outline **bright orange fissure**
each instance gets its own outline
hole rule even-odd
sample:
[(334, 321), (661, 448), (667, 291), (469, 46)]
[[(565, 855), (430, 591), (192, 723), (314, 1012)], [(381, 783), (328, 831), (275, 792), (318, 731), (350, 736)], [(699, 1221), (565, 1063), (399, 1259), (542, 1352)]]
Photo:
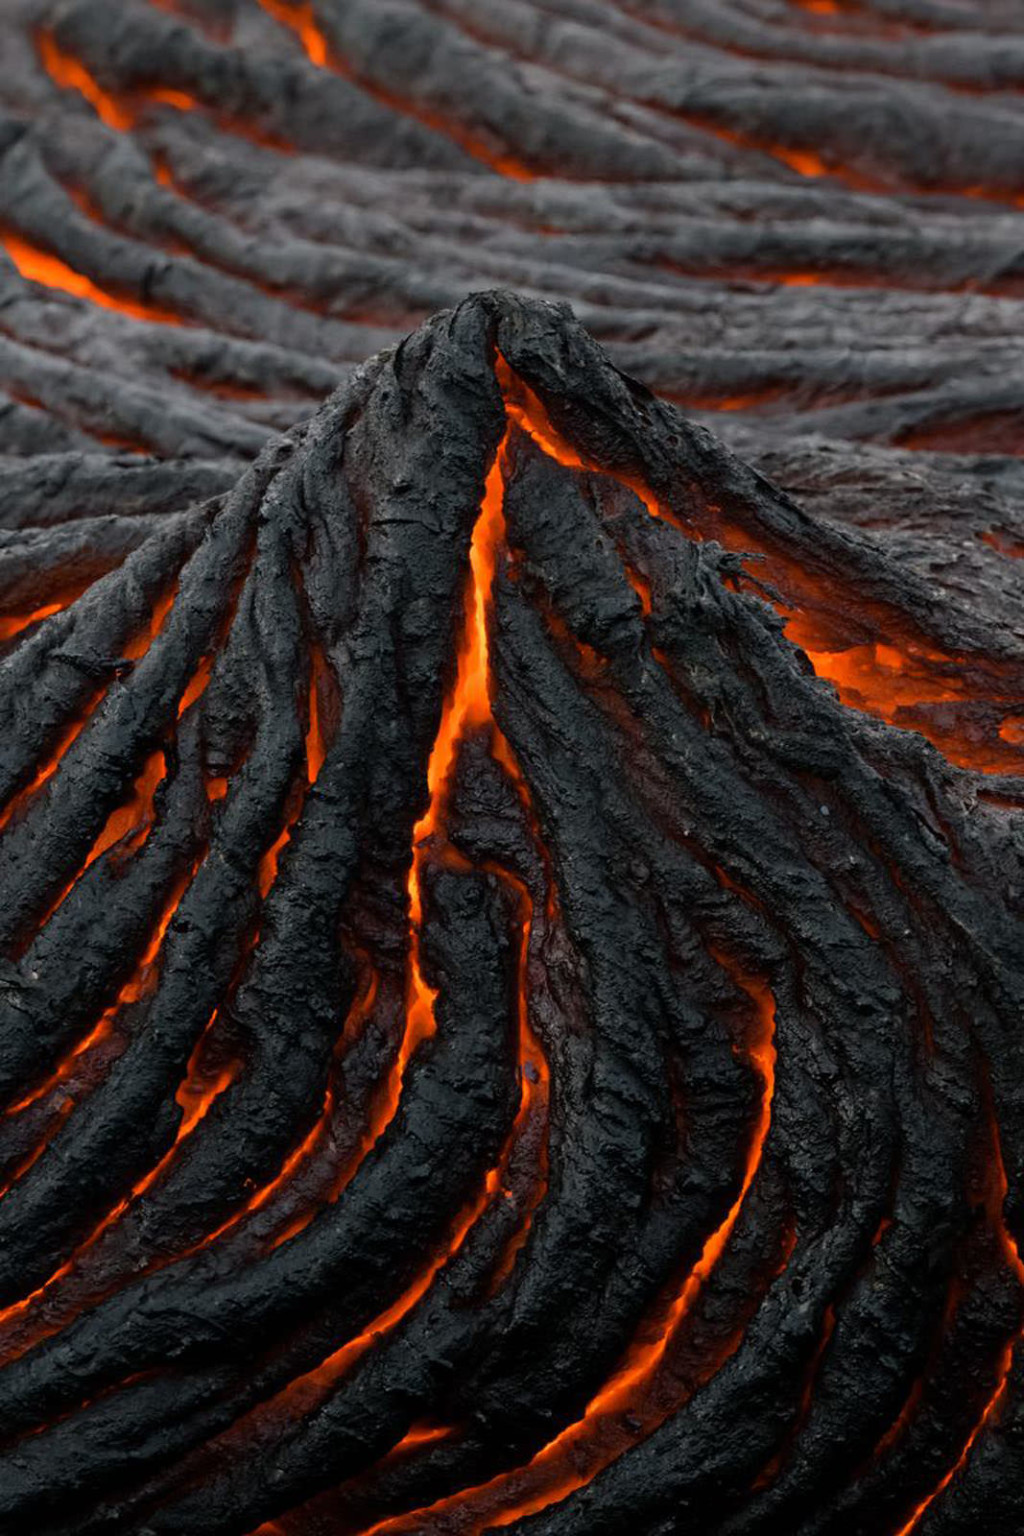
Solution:
[(422, 973), (419, 938), (422, 919), (421, 871), (429, 850), (428, 841), (443, 832), (443, 815), (448, 781), (459, 742), (471, 728), (493, 724), (490, 696), (487, 612), (499, 545), (504, 533), (502, 459), (507, 438), (506, 431), (485, 482), (485, 491), (470, 547), (470, 584), (463, 644), (458, 657), (456, 679), (450, 699), (446, 702), (428, 763), (427, 779), (428, 805), (412, 832), (413, 855), (407, 882), (411, 932), (407, 1021), (382, 1130), (396, 1109), (406, 1065), (419, 1043), (435, 1033), (434, 1003), (437, 995)]
[(38, 35), (38, 48), (43, 65), (56, 84), (64, 89), (75, 89), (89, 101), (105, 125), (120, 131), (131, 129), (134, 116), (120, 103), (103, 89), (79, 60), (61, 49), (49, 31), (43, 30)]
[[(505, 1525), (556, 1502), (584, 1484), (636, 1439), (636, 1431), (622, 1429), (622, 1416), (629, 1409), (642, 1414), (645, 1396), (673, 1339), (730, 1238), (744, 1200), (757, 1171), (770, 1124), (774, 1085), (774, 1000), (766, 984), (758, 979), (736, 977), (753, 1002), (758, 1023), (749, 1057), (762, 1082), (762, 1102), (740, 1191), (722, 1223), (708, 1239), (699, 1260), (671, 1301), (656, 1339), (638, 1340), (611, 1381), (593, 1399), (582, 1418), (542, 1449), (527, 1466), (501, 1475), (479, 1488), (466, 1490), (414, 1514), (391, 1518), (374, 1526), (368, 1536), (421, 1530), (423, 1517), (457, 1509), (471, 1531)], [(500, 354), (496, 361), (496, 373), (503, 392), (508, 419), (526, 431), (546, 454), (569, 467), (587, 467), (580, 456), (553, 428), (538, 403), (514, 377)], [(442, 731), (437, 750), (439, 772), (431, 775), (432, 788), (440, 782), (452, 752)], [(654, 515), (661, 515), (649, 492), (636, 488)], [(643, 1426), (649, 1433), (665, 1414), (658, 1409)], [(429, 811), (416, 830), (426, 835), (433, 824)], [(477, 667), (469, 666), (468, 675), (476, 675)], [(461, 697), (472, 698), (471, 687)]]
[[(434, 1009), (437, 994), (423, 975), (420, 953), (420, 932), (423, 918), (422, 881), (423, 864), (443, 839), (446, 801), (459, 745), (469, 731), (485, 726), (492, 734), (492, 752), (522, 784), (510, 745), (498, 729), (492, 712), (488, 631), (488, 620), (498, 556), (504, 541), (504, 486), (502, 462), (508, 435), (506, 431), (485, 481), (484, 493), (471, 540), (464, 630), (451, 694), (445, 702), (427, 768), (428, 807), (412, 829), (413, 854), (407, 881), (410, 933), (406, 1027), (386, 1096), (363, 1147), (363, 1154), (382, 1135), (398, 1107), (406, 1068), (417, 1047), (436, 1032)], [(338, 1381), (381, 1336), (392, 1331), (428, 1291), (438, 1273), (454, 1257), (487, 1206), (501, 1189), (511, 1151), (528, 1118), (547, 1109), (549, 1068), (529, 1022), (527, 962), (531, 932), (530, 897), (522, 883), (502, 869), (494, 871), (518, 892), (522, 906), (517, 994), (520, 1101), (515, 1120), (498, 1159), (472, 1200), (465, 1206), (432, 1259), (400, 1297), (359, 1333), (255, 1412), (294, 1412), (297, 1403), (316, 1401)], [(247, 1207), (254, 1210), (286, 1178), (291, 1159), (281, 1176)], [(365, 1015), (372, 1005), (375, 987), (372, 983), (357, 1008)], [(302, 1217), (274, 1242), (276, 1246), (306, 1225)], [(513, 1243), (503, 1256), (503, 1270), (512, 1266), (519, 1244)], [(452, 864), (462, 866), (462, 857), (449, 848)], [(539, 1197), (536, 1191), (525, 1216), (528, 1221)], [(305, 1142), (293, 1155), (299, 1160), (309, 1150)], [(542, 1160), (541, 1194), (546, 1181), (546, 1158)], [(227, 1434), (245, 1433), (244, 1421)], [(434, 1431), (408, 1440), (436, 1438)]]
[[(100, 119), (109, 127), (118, 131), (130, 131), (134, 126), (135, 114), (130, 105), (105, 90), (79, 59), (61, 49), (50, 31), (43, 30), (38, 34), (37, 41), (41, 61), (51, 78), (60, 88), (77, 90), (93, 107)], [(132, 98), (164, 103), (185, 111), (195, 108), (196, 99), (182, 90), (159, 86), (147, 86), (132, 92)]]
[[(1005, 699), (990, 698), (1005, 711), (999, 730), (971, 740), (955, 723), (926, 714), (899, 717), (899, 711), (943, 703), (969, 703), (973, 685), (965, 663), (916, 641), (895, 638), (837, 648), (842, 642), (822, 632), (815, 615), (815, 596), (827, 599), (830, 593), (818, 593), (815, 577), (745, 530), (713, 525), (711, 534), (695, 527), (681, 529), (688, 537), (700, 539), (712, 535), (727, 548), (767, 556), (769, 578), (783, 588), (789, 586), (806, 609), (800, 610), (772, 597), (773, 606), (784, 616), (786, 637), (805, 652), (817, 676), (833, 682), (844, 706), (871, 714), (900, 729), (911, 729), (923, 735), (954, 764), (985, 774), (1011, 774), (1024, 772), (1024, 715), (1012, 683)], [(607, 473), (638, 496), (653, 517), (664, 517), (680, 528), (681, 524), (636, 477), (609, 473), (584, 460), (551, 423), (540, 400), (514, 374), (500, 354), (495, 368), (509, 417), (550, 457), (568, 467)], [(650, 591), (640, 574), (627, 568), (625, 574), (639, 597), (645, 614), (651, 611)], [(880, 626), (883, 616), (869, 610), (862, 617)]]
[[(136, 1198), (152, 1186), (178, 1155), (179, 1148), (238, 1075), (240, 1062), (231, 1059), (212, 1073), (207, 1070), (202, 1056), (217, 1017), (215, 1010), (196, 1045), (174, 1098), (183, 1112), (173, 1142), (161, 1158), (103, 1218), (72, 1254), (39, 1289), (0, 1312), (0, 1326), (22, 1313), (74, 1269), (86, 1252), (116, 1223)], [(113, 1005), (104, 1012), (94, 1029), (67, 1054), (47, 1082), (7, 1111), (16, 1114), (71, 1075), (76, 1059), (112, 1034), (120, 1008), (139, 1000), (153, 983), (152, 969), (171, 921), (200, 861), (175, 886), (133, 975), (121, 989)], [(312, 784), (325, 756), (315, 700), (319, 675), (325, 665), (322, 657), (313, 657), (309, 706), (310, 718), (305, 740), (308, 779)], [(259, 865), (260, 894), (265, 897), (276, 877), (279, 851), (289, 839), (300, 805)], [(183, 693), (178, 709), (178, 717), (202, 694), (209, 680), (210, 666), (204, 657)], [(173, 601), (174, 591), (159, 602), (150, 620), (148, 644), (160, 630)], [(55, 1131), (53, 1127), (36, 1154), (40, 1154)], [(129, 655), (139, 651), (140, 641), (128, 648)]]
[(257, 0), (263, 9), (278, 22), (293, 31), (301, 42), (311, 62), (317, 67), (330, 69), (346, 78), (377, 100), (403, 115), (412, 117), (426, 126), (450, 138), (469, 154), (500, 174), (512, 179), (526, 181), (535, 179), (533, 172), (513, 157), (493, 152), (459, 125), (447, 122), (439, 115), (417, 107), (397, 96), (359, 77), (336, 56), (331, 55), (327, 42), (316, 21), (311, 0), (292, 5), (284, 0)]
[[(79, 716), (66, 727), (49, 757), (37, 771), (30, 783), (13, 795), (0, 811), (0, 832), (14, 814), (24, 806), (58, 769), (61, 761), (74, 741), (85, 727), (93, 712), (106, 695), (102, 688), (94, 694)], [(172, 605), (177, 591), (176, 584), (155, 604), (147, 626), (124, 647), (123, 656), (129, 660), (138, 660), (144, 655), (161, 630)]]
[(99, 306), (119, 312), (135, 319), (166, 324), (180, 324), (179, 318), (169, 311), (110, 294), (60, 259), (30, 243), (19, 235), (6, 230), (0, 237), (7, 252), (19, 273), (28, 280), (86, 299)]
[[(507, 1525), (560, 1501), (590, 1481), (638, 1439), (638, 1433), (651, 1433), (671, 1410), (659, 1407), (645, 1414), (645, 1397), (677, 1332), (730, 1239), (744, 1201), (759, 1168), (771, 1120), (775, 1072), (775, 1003), (766, 982), (732, 973), (751, 999), (757, 1020), (756, 1034), (749, 1047), (749, 1059), (762, 1082), (761, 1102), (741, 1187), (725, 1218), (706, 1241), (701, 1256), (670, 1303), (656, 1338), (636, 1341), (614, 1376), (591, 1400), (582, 1418), (567, 1427), (525, 1466), (499, 1475), (484, 1485), (465, 1490), (411, 1514), (390, 1518), (373, 1526), (364, 1536), (409, 1536), (423, 1529), (423, 1519), (459, 1510), (458, 1530), (474, 1533)], [(623, 1425), (626, 1413), (641, 1421), (642, 1431)]]
[[(493, 717), (488, 634), (488, 617), (498, 556), (505, 538), (503, 460), (509, 432), (505, 432), (485, 480), (484, 493), (471, 538), (469, 579), (463, 632), (452, 691), (444, 705), (427, 767), (428, 805), (412, 830), (413, 854), (407, 879), (410, 932), (405, 1028), (395, 1063), (389, 1074), (363, 1145), (363, 1155), (379, 1140), (397, 1112), (408, 1064), (418, 1046), (436, 1033), (435, 1004), (437, 994), (423, 974), (420, 946), (423, 913), (422, 872), (431, 851), (443, 842), (445, 810), (450, 778), (460, 741), (473, 729), (486, 728), (491, 734), (491, 752), (513, 777), (520, 793), (526, 788), (510, 745)], [(531, 931), (528, 914), (522, 927), (518, 1009), (521, 1101), (510, 1144), (523, 1118), (533, 1113), (538, 1102), (547, 1102), (548, 1064), (529, 1023), (525, 958)], [(492, 1169), (483, 1198), (484, 1205), (500, 1181), (500, 1169)], [(451, 1242), (460, 1242), (483, 1207), (481, 1203), (466, 1226)], [(451, 862), (461, 862), (453, 849), (446, 850)], [(517, 885), (505, 871), (499, 872), (506, 882)], [(450, 1246), (441, 1263), (455, 1250)]]
[[(327, 665), (321, 652), (315, 649), (311, 652), (308, 700), (308, 722), (304, 740), (307, 791), (315, 783), (326, 754), (320, 719), (319, 687)], [(301, 813), (304, 796), (294, 798), (281, 832), (260, 859), (257, 872), (257, 882), (261, 899), (265, 899), (276, 880), (281, 852), (291, 839), (295, 825)]]
[[(152, 982), (152, 966), (161, 948), (167, 930), (194, 872), (191, 868), (177, 883), (162, 912), (148, 944), (133, 974), (122, 987), (112, 1007), (105, 1012), (93, 1032), (71, 1055), (78, 1054), (102, 1035), (108, 1032), (119, 1009), (140, 999)], [(104, 1217), (96, 1228), (48, 1280), (28, 1295), (0, 1310), (0, 1327), (29, 1309), (49, 1288), (72, 1270), (82, 1254), (90, 1248), (121, 1213), (128, 1203), (126, 1198)], [(14, 1109), (25, 1107), (23, 1102)]]
[[(1020, 1330), (1005, 1346), (1001, 1354), (997, 1382), (958, 1459), (928, 1496), (921, 1502), (895, 1536), (910, 1536), (929, 1507), (936, 1501), (966, 1464), (980, 1435), (1002, 1406), (1006, 1393), (1016, 1347), (1024, 1335), (1024, 1331)], [(1024, 1292), (1024, 1262), (1017, 1243), (1005, 1222), (1004, 1207), (1009, 1188), (997, 1122), (993, 1114), (993, 1158), (992, 1165), (994, 1198), (990, 1202), (990, 1214), (998, 1229), (1005, 1254)]]
[(51, 602), (27, 614), (11, 614), (0, 617), (0, 643), (12, 639), (30, 626), (64, 610), (81, 593), (77, 590), (74, 595)]
[[(3, 243), (16, 268), (25, 278), (66, 292), (137, 319), (168, 324), (181, 324), (180, 318), (168, 310), (109, 293), (59, 258), (39, 248), (23, 237), (8, 231), (2, 234)], [(63, 89), (75, 89), (91, 104), (104, 124), (118, 131), (128, 131), (134, 124), (134, 114), (129, 108), (103, 89), (79, 60), (61, 49), (49, 31), (43, 30), (38, 34), (37, 41), (41, 61), (54, 83)], [(195, 103), (181, 91), (155, 88), (143, 95), (186, 109)]]
[[(969, 704), (973, 699), (984, 701), (965, 666), (939, 652), (879, 640), (850, 646), (841, 650), (825, 649), (817, 637), (813, 620), (781, 608), (786, 617), (786, 637), (804, 650), (816, 675), (833, 683), (844, 706), (869, 713), (903, 729), (912, 729), (927, 737), (953, 764), (987, 774), (1020, 773), (1024, 767), (1024, 756), (1014, 727), (1013, 690), (1001, 704), (994, 695), (986, 701), (1007, 711), (997, 731), (973, 741), (950, 720), (927, 714), (900, 716), (900, 712), (944, 704)], [(1018, 693), (1016, 707), (1022, 707)]]

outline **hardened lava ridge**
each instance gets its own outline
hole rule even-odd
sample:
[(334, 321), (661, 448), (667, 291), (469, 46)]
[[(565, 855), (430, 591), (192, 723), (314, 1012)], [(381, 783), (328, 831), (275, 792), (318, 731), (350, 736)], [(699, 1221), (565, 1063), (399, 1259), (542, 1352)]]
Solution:
[[(223, 490), (194, 465), (190, 504), (161, 512), (161, 466), (138, 466), (133, 484), (151, 510), (108, 512), (111, 480), (93, 458), (78, 517), (24, 534), (22, 611), (6, 620), (2, 684), (0, 1266), (0, 1520), (10, 1534), (488, 1532), (943, 1533), (1014, 1529), (1021, 1512), (1021, 1179), (1024, 1172), (1021, 753), (1024, 748), (1024, 650), (1009, 593), (944, 589), (872, 538), (803, 510), (704, 431), (617, 370), (565, 309), (496, 292), (467, 299), (356, 371), (305, 425), (273, 441)], [(63, 557), (85, 590), (60, 591)]]

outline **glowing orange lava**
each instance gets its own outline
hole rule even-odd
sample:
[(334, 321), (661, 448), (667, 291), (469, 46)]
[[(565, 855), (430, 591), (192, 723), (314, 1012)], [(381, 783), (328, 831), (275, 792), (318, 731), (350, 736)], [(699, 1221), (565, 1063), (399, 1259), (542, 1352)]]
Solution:
[(474, 1532), (505, 1526), (560, 1501), (587, 1483), (638, 1437), (635, 1430), (622, 1430), (625, 1413), (640, 1419), (645, 1432), (651, 1433), (670, 1411), (660, 1408), (645, 1414), (645, 1396), (677, 1332), (730, 1239), (745, 1198), (758, 1171), (771, 1120), (775, 1072), (774, 1001), (769, 987), (760, 979), (741, 976), (730, 966), (731, 973), (751, 998), (758, 1024), (748, 1048), (749, 1059), (762, 1081), (761, 1101), (741, 1187), (725, 1218), (706, 1241), (699, 1259), (671, 1300), (656, 1337), (637, 1340), (610, 1381), (591, 1400), (582, 1418), (566, 1428), (523, 1467), (497, 1476), (486, 1484), (461, 1492), (413, 1514), (390, 1518), (374, 1526), (365, 1536), (395, 1536), (422, 1531), (424, 1515), (436, 1516), (458, 1508), (468, 1524), (459, 1523), (459, 1529)]
[(8, 255), (21, 275), (28, 280), (84, 298), (99, 306), (119, 312), (135, 319), (166, 324), (180, 324), (180, 318), (169, 311), (110, 294), (63, 261), (7, 230), (0, 237)]
[(155, 813), (154, 798), (156, 790), (167, 774), (165, 754), (159, 750), (151, 755), (133, 787), (131, 798), (123, 805), (113, 811), (86, 858), (84, 869), (88, 867), (106, 851), (131, 833), (135, 834), (130, 845), (131, 850), (137, 848), (145, 838), (152, 824)]
[[(452, 689), (444, 705), (427, 767), (428, 806), (413, 828), (413, 853), (407, 881), (410, 930), (405, 1029), (395, 1065), (362, 1154), (382, 1135), (398, 1107), (406, 1067), (417, 1047), (437, 1030), (433, 1007), (437, 994), (424, 977), (420, 956), (420, 931), (423, 915), (422, 880), (424, 862), (444, 837), (445, 805), (459, 744), (469, 731), (482, 727), (490, 731), (494, 756), (507, 765), (519, 785), (523, 783), (510, 746), (495, 724), (492, 711), (488, 632), (488, 617), (497, 559), (504, 540), (503, 467), (506, 433), (486, 478), (482, 501), (471, 539), (464, 630)], [(547, 1062), (529, 1023), (527, 970), (531, 929), (530, 900), (525, 887), (505, 870), (494, 871), (520, 894), (521, 918), (517, 996), (520, 1075), (520, 1103), (512, 1130), (499, 1157), (429, 1263), (399, 1298), (360, 1333), (303, 1376), (290, 1383), (269, 1406), (294, 1412), (296, 1403), (316, 1400), (347, 1372), (365, 1351), (396, 1327), (426, 1293), (439, 1272), (457, 1252), (482, 1213), (500, 1189), (512, 1146), (528, 1118), (546, 1107), (549, 1078)], [(323, 1124), (323, 1116), (302, 1145), (293, 1152), (277, 1179), (249, 1201), (248, 1210), (262, 1205), (304, 1157)], [(444, 1435), (447, 1430), (434, 1428), (408, 1434), (396, 1450)], [(546, 1185), (546, 1154), (538, 1186), (526, 1216), (527, 1221)], [(301, 1217), (279, 1236), (274, 1246), (300, 1231), (309, 1217)], [(518, 1245), (513, 1242), (502, 1257), (506, 1272), (514, 1264)], [(364, 1017), (371, 1007), (376, 989), (372, 985), (359, 1006)], [(448, 850), (454, 864), (463, 862), (454, 849)], [(346, 1172), (346, 1182), (358, 1167), (359, 1159)]]
[[(1006, 1344), (1001, 1354), (997, 1382), (958, 1459), (928, 1496), (921, 1502), (895, 1536), (908, 1536), (916, 1527), (926, 1511), (945, 1490), (967, 1462), (974, 1446), (982, 1432), (1000, 1408), (1005, 1398), (1016, 1347), (1022, 1336), (1020, 1332)], [(1017, 1243), (1006, 1224), (1003, 1209), (1009, 1187), (1003, 1159), (997, 1122), (993, 1119), (993, 1181), (996, 1197), (993, 1212), (1004, 1252), (1023, 1290), (1024, 1286), (1024, 1263)]]
[[(90, 1036), (80, 1044), (60, 1066), (48, 1082), (11, 1108), (8, 1113), (17, 1113), (28, 1104), (49, 1091), (67, 1075), (70, 1063), (85, 1049), (110, 1032), (116, 1015), (121, 1008), (140, 999), (153, 983), (152, 967), (157, 958), (169, 925), (194, 872), (191, 868), (177, 883), (163, 909), (147, 946), (133, 974), (122, 987), (113, 1006), (106, 1011)], [(0, 1311), (0, 1326), (27, 1311), (45, 1292), (73, 1269), (80, 1258), (119, 1217), (133, 1196), (129, 1196), (111, 1210), (89, 1236), (43, 1285)]]
[(0, 617), (0, 642), (12, 639), (29, 627), (66, 608), (73, 599), (69, 597), (43, 606), (26, 615), (7, 615)]
[(458, 124), (449, 122), (439, 115), (411, 103), (358, 76), (337, 56), (331, 54), (327, 42), (316, 21), (311, 0), (296, 4), (281, 0), (257, 0), (263, 9), (279, 23), (289, 28), (299, 39), (311, 63), (318, 67), (331, 69), (353, 83), (372, 97), (400, 114), (411, 117), (449, 138), (473, 157), (509, 179), (526, 181), (535, 179), (533, 172), (513, 157), (495, 152)]
[(263, 9), (278, 22), (293, 31), (299, 38), (311, 62), (318, 67), (326, 67), (328, 63), (328, 50), (326, 40), (316, 24), (310, 0), (294, 5), (285, 3), (281, 0), (257, 0)]
[(118, 131), (125, 131), (133, 126), (134, 116), (112, 96), (103, 89), (78, 59), (62, 51), (50, 32), (43, 30), (38, 37), (38, 47), (44, 67), (57, 85), (65, 89), (75, 89), (91, 104), (103, 122)]
[(420, 960), (419, 932), (422, 919), (421, 872), (431, 838), (440, 832), (447, 784), (459, 741), (470, 728), (491, 723), (487, 621), (487, 609), (497, 554), (504, 531), (502, 457), (507, 439), (506, 432), (487, 477), (481, 509), (473, 533), (470, 552), (470, 585), (464, 643), (459, 655), (456, 678), (451, 697), (445, 705), (428, 764), (427, 783), (429, 802), (413, 829), (413, 854), (407, 885), (411, 931), (407, 1021), (385, 1114), (388, 1124), (397, 1106), (405, 1069), (416, 1047), (435, 1032), (434, 1006), (436, 991), (425, 981)]

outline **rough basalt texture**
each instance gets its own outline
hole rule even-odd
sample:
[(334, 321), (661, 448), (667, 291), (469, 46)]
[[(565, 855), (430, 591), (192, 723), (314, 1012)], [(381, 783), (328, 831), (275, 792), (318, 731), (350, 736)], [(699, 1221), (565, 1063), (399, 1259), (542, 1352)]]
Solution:
[[(896, 1531), (926, 1500), (920, 1531), (1010, 1528), (1024, 1506), (1017, 1438), (1024, 1124), (1019, 756), (998, 726), (1024, 714), (1024, 642), (998, 614), (895, 563), (870, 540), (803, 511), (706, 434), (613, 369), (565, 310), (492, 294), (439, 316), (338, 390), (305, 428), (271, 443), (235, 483), (139, 532), (161, 503), (157, 468), (107, 514), (109, 480), (83, 460), (76, 519), (33, 532), (41, 552), (79, 532), (100, 570), (81, 598), (17, 635), (3, 667), (2, 1068), (0, 1243), (0, 1510), (11, 1533), (163, 1532), (340, 1531), (484, 1531), (497, 1523), (528, 1531)], [(953, 755), (991, 754), (986, 771), (957, 767), (919, 735), (846, 707), (787, 637), (778, 611), (848, 647), (864, 630), (883, 635), (923, 690), (937, 677), (966, 700), (917, 709)], [(476, 604), (486, 622), (488, 686), (463, 707)], [(428, 790), (428, 763), (446, 721), (455, 723), (448, 773)], [(409, 1034), (419, 967), (432, 998), (433, 1029)], [(422, 923), (410, 928), (411, 879), (422, 898)]]
[(1024, 29), (1016, 0), (557, 0), (7, 0), (0, 36), (0, 877), (0, 1528), (6, 1536), (622, 1536), (1016, 1536), (1024, 1526), (1024, 637), (1021, 370)]

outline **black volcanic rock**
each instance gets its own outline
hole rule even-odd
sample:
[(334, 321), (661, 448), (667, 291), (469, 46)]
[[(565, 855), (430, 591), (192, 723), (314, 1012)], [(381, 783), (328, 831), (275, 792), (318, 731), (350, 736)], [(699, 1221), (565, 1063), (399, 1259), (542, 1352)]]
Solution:
[[(70, 452), (0, 466), (11, 493), (0, 570), (9, 570), (0, 669), (0, 1090), (0, 1526), (12, 1536), (179, 1533), (408, 1531), (825, 1533), (1015, 1531), (1024, 1511), (1020, 1453), (1024, 1117), (1021, 774), (1024, 660), (1019, 594), (982, 561), (969, 588), (935, 565), (954, 542), (962, 483), (948, 463), (931, 543), (916, 530), (893, 465), (777, 446), (810, 511), (612, 365), (564, 307), (486, 292), (437, 317), (351, 375), (313, 417), (228, 476), (222, 460), (139, 465)], [(897, 526), (884, 538), (855, 524), (873, 494)]]

